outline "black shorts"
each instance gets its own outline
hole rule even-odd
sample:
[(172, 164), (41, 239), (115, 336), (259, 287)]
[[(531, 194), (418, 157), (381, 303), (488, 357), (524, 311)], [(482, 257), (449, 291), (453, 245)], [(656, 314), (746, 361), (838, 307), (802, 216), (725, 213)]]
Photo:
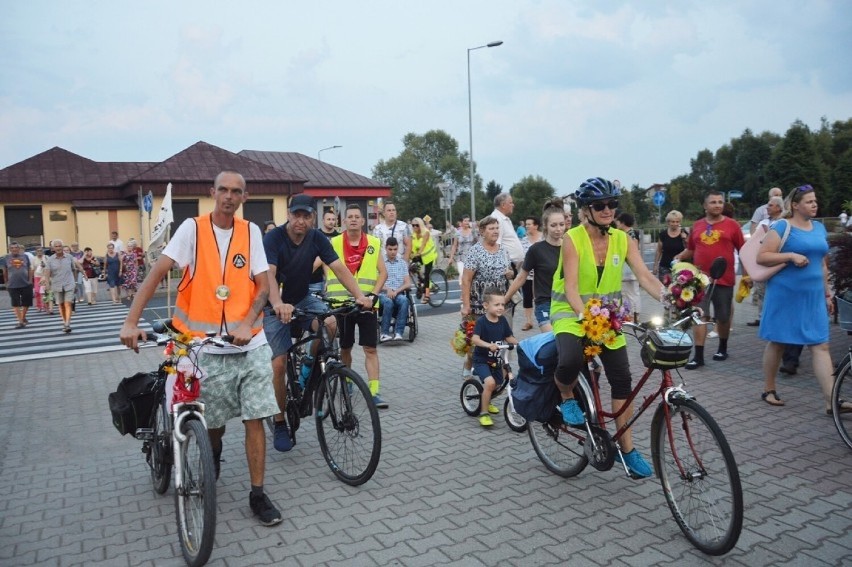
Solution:
[(355, 342), (355, 328), (357, 324), (359, 334), (359, 345), (365, 347), (376, 347), (378, 327), (376, 312), (372, 310), (337, 318), (339, 322), (340, 344), (341, 349), (348, 349), (352, 348)]
[[(556, 380), (565, 385), (570, 385), (576, 380), (583, 366), (587, 364), (583, 349), (583, 342), (580, 337), (567, 333), (559, 333), (555, 335), (558, 355), (558, 362), (555, 374)], [(612, 350), (604, 347), (599, 357), (603, 365), (605, 374), (611, 387), (611, 396), (615, 399), (626, 399), (630, 396), (632, 389), (632, 380), (626, 347)]]
[[(733, 295), (733, 287), (716, 285), (711, 298), (705, 297), (699, 305), (707, 318), (711, 317), (720, 323), (727, 323), (731, 318)], [(713, 308), (711, 314), (709, 308), (711, 303)]]
[(16, 288), (7, 288), (11, 299), (11, 307), (32, 307), (33, 303), (33, 286), (26, 286), (28, 287)]

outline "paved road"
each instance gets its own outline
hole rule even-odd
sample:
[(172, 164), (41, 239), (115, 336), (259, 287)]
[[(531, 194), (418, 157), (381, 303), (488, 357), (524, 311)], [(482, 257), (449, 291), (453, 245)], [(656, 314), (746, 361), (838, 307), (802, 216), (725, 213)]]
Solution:
[[(283, 511), (285, 522), (274, 528), (262, 528), (251, 518), (247, 503), (249, 489), (238, 420), (229, 425), (219, 490), (217, 539), (210, 565), (594, 565), (849, 565), (852, 539), (852, 453), (841, 442), (824, 410), (814, 379), (809, 374), (780, 380), (779, 391), (789, 405), (776, 409), (761, 402), (760, 343), (744, 322), (754, 318), (753, 306), (738, 304), (729, 360), (685, 375), (689, 388), (720, 422), (738, 461), (745, 491), (745, 525), (738, 546), (724, 558), (708, 558), (690, 546), (672, 519), (656, 480), (632, 481), (612, 471), (601, 473), (588, 469), (574, 479), (562, 479), (547, 472), (536, 457), (525, 434), (512, 433), (500, 418), (492, 430), (484, 430), (462, 412), (458, 398), (460, 361), (446, 344), (458, 321), (455, 312), (421, 318), (421, 332), (415, 342), (381, 347), (383, 394), (392, 407), (382, 412), (383, 454), (376, 477), (358, 489), (337, 482), (322, 460), (312, 425), (307, 423), (293, 452), (281, 454), (269, 448), (266, 489)], [(0, 364), (0, 565), (183, 565), (176, 541), (172, 493), (159, 497), (151, 490), (138, 441), (118, 435), (111, 426), (105, 399), (121, 377), (158, 364), (158, 348), (138, 354), (122, 351)], [(637, 445), (647, 453), (649, 416), (642, 416), (636, 429)], [(834, 326), (832, 338), (835, 356), (845, 351), (849, 339)]]

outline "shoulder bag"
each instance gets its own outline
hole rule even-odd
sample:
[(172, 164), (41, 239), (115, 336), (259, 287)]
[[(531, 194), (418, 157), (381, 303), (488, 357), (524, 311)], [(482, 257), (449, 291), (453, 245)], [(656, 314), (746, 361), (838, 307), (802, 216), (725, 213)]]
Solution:
[[(747, 241), (739, 251), (739, 259), (748, 275), (754, 282), (765, 282), (786, 266), (786, 262), (772, 266), (766, 266), (762, 265), (757, 262), (757, 256), (763, 240), (768, 233), (768, 229), (761, 239), (754, 235)], [(782, 249), (789, 235), (791, 228), (791, 223), (789, 219), (785, 219), (786, 225), (784, 232), (782, 236), (779, 251)]]

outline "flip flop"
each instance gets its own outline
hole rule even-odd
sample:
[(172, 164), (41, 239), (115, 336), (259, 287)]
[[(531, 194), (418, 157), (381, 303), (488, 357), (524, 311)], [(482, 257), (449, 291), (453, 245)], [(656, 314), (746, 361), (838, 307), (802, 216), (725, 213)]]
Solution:
[[(775, 390), (771, 390), (763, 393), (761, 397), (764, 401), (770, 405), (775, 406), (783, 406), (786, 404), (780, 398)], [(769, 397), (772, 396), (772, 398)]]
[[(852, 402), (842, 399), (840, 401), (840, 414), (852, 413)], [(833, 409), (829, 407), (826, 411), (826, 415), (833, 415)]]
[(525, 323), (522, 327), (522, 330), (525, 331), (531, 330), (533, 327), (533, 325), (529, 323)]

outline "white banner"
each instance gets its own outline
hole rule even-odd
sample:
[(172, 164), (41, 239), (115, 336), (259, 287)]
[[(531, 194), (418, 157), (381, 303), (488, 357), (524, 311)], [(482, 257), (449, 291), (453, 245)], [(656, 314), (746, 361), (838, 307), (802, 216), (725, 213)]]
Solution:
[(157, 220), (151, 232), (149, 250), (154, 250), (160, 247), (167, 231), (168, 226), (174, 221), (172, 210), (171, 197), (172, 184), (168, 183), (166, 194), (161, 205)]

